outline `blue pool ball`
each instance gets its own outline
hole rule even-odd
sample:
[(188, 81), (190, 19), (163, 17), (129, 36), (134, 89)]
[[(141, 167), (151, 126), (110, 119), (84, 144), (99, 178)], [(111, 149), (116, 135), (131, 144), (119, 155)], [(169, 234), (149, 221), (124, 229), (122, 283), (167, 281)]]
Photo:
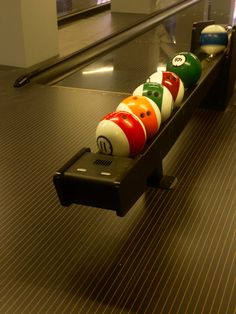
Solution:
[(214, 55), (224, 51), (228, 44), (228, 34), (226, 30), (223, 26), (213, 24), (215, 25), (210, 25), (204, 28), (201, 33), (200, 38), (200, 42), (201, 50), (207, 54), (210, 55)]

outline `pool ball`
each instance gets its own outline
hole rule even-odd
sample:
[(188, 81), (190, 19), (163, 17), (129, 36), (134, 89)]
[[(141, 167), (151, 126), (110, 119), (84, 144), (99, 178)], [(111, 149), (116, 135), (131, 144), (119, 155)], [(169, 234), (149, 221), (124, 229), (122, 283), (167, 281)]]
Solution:
[(224, 51), (228, 44), (228, 33), (226, 29), (222, 26), (213, 24), (215, 25), (210, 25), (204, 28), (201, 33), (200, 36), (200, 42), (201, 50), (206, 53), (210, 55), (214, 55)]
[(200, 77), (202, 72), (202, 68), (201, 63), (197, 56), (195, 54), (188, 52), (179, 52), (178, 54), (174, 55), (172, 59), (167, 62), (166, 69), (168, 71), (174, 72), (175, 74), (179, 76), (183, 83), (185, 88), (188, 88), (194, 86), (198, 81)]
[(159, 128), (160, 128), (161, 122), (161, 115), (160, 111), (158, 107), (153, 100), (148, 98), (144, 96), (137, 96), (133, 95), (124, 99), (118, 106), (116, 110), (119, 111), (127, 111), (132, 113), (136, 115), (143, 123), (145, 127), (147, 136), (147, 140), (153, 137), (157, 133)]
[(142, 151), (145, 145), (146, 141), (146, 131), (144, 126), (140, 119), (133, 114), (128, 112), (121, 111), (117, 112), (112, 112), (106, 115), (98, 124), (96, 130), (96, 140), (99, 152), (109, 155), (128, 157), (134, 157)]
[(152, 82), (156, 82), (161, 84), (168, 88), (172, 95), (174, 102), (174, 107), (178, 107), (180, 106), (184, 96), (184, 86), (182, 81), (175, 73), (167, 71), (157, 71), (150, 76), (147, 81)]
[(170, 92), (166, 87), (159, 83), (153, 82), (144, 82), (146, 83), (140, 85), (134, 90), (133, 95), (140, 95), (145, 96), (149, 98), (155, 102), (159, 109), (161, 113), (161, 121), (163, 122), (167, 120), (170, 116), (173, 110), (173, 98)]

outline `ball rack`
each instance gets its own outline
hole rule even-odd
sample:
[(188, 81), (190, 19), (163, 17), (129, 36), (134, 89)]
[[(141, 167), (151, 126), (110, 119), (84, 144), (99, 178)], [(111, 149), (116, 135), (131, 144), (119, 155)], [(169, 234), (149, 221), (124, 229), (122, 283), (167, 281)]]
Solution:
[(212, 108), (220, 110), (225, 109), (233, 92), (236, 78), (235, 70), (236, 50), (236, 30), (235, 26), (230, 29), (230, 39), (228, 48), (221, 54), (211, 57), (207, 56), (199, 51), (199, 36), (202, 29), (206, 26), (213, 23), (212, 21), (194, 23), (192, 30), (191, 49), (200, 59), (202, 66), (202, 74), (198, 83), (193, 87), (186, 90), (182, 104), (161, 127), (156, 137), (147, 144), (143, 152), (134, 158), (121, 157), (105, 155), (98, 152), (94, 153), (88, 148), (83, 148), (53, 175), (53, 180), (61, 205), (66, 206), (73, 204), (78, 204), (116, 211), (117, 216), (123, 217), (146, 190), (148, 187), (152, 187), (169, 189), (173, 188), (177, 180), (174, 176), (166, 176), (163, 172), (163, 160), (185, 127), (197, 107)]

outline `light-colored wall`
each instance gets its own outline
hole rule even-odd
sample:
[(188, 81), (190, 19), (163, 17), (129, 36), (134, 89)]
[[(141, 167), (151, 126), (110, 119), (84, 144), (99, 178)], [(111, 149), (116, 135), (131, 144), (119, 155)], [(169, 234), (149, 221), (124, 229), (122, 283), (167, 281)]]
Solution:
[(0, 40), (1, 44), (0, 55), (0, 64), (21, 67), (29, 67), (42, 62), (55, 56), (58, 54), (58, 34), (57, 21), (56, 0), (10, 0), (8, 1), (0, 1)]

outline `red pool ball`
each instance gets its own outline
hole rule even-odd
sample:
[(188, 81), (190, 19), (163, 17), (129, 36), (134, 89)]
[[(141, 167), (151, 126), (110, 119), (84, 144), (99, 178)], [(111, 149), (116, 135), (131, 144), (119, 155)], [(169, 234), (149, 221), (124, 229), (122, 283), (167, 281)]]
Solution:
[(161, 84), (168, 88), (172, 95), (174, 102), (174, 107), (178, 107), (180, 106), (184, 96), (184, 86), (182, 81), (175, 73), (168, 71), (157, 71), (150, 76), (147, 81), (152, 82), (156, 82)]
[(202, 72), (202, 68), (201, 63), (197, 56), (195, 54), (188, 52), (181, 52), (175, 55), (174, 55), (172, 59), (167, 62), (166, 69), (168, 71), (173, 72), (180, 77), (180, 78), (183, 82), (185, 88), (188, 88), (194, 86), (198, 81), (200, 77)]
[(98, 148), (100, 152), (105, 154), (117, 156), (130, 157), (134, 157), (142, 151), (145, 145), (146, 141), (146, 131), (144, 126), (140, 119), (133, 114), (128, 112), (122, 111), (116, 111), (108, 114), (101, 120), (97, 126), (96, 131), (96, 139)]
[(148, 139), (152, 138), (157, 133), (159, 128), (160, 128), (161, 122), (161, 115), (160, 111), (158, 107), (153, 100), (150, 99), (144, 96), (136, 96), (132, 95), (124, 99), (118, 106), (116, 110), (119, 111), (127, 111), (134, 114), (142, 121), (144, 125), (146, 130), (147, 138)]

